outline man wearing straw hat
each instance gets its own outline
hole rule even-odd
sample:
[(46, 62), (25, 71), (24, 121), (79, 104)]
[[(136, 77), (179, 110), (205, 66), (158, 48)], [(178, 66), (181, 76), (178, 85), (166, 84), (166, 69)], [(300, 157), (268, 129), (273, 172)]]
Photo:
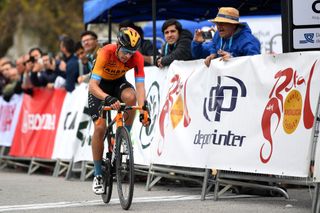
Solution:
[[(194, 39), (192, 42), (192, 53), (194, 58), (199, 58), (199, 54), (206, 58), (205, 61), (205, 65), (209, 67), (211, 60), (215, 58), (221, 57), (222, 60), (227, 61), (232, 57), (253, 55), (260, 54), (260, 43), (257, 38), (253, 36), (251, 30), (247, 24), (248, 23), (239, 23), (239, 12), (237, 9), (230, 7), (221, 7), (215, 19), (208, 20), (216, 24), (217, 31), (214, 36), (210, 45), (202, 43), (204, 40), (202, 36), (202, 32), (198, 29), (195, 33)], [(206, 55), (211, 54), (208, 56)]]

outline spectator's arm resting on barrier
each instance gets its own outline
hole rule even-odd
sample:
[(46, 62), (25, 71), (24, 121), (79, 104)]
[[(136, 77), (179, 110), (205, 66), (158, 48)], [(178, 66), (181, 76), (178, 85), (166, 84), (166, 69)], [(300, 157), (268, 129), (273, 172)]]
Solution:
[(220, 55), (221, 55), (220, 61), (223, 60), (224, 61), (228, 61), (232, 56), (232, 54), (228, 52), (223, 50), (219, 50), (217, 53)]
[(207, 67), (209, 67), (212, 59), (216, 58), (217, 55), (215, 54), (209, 54), (211, 55), (207, 56), (204, 62)]

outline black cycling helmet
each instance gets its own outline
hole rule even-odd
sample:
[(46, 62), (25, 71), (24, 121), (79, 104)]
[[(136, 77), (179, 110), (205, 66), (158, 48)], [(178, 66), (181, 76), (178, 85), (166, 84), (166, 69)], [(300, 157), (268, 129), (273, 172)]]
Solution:
[(132, 28), (128, 27), (124, 27), (126, 28), (121, 28), (118, 33), (117, 38), (120, 45), (120, 46), (132, 51), (136, 51), (140, 46), (141, 44), (141, 38), (138, 32)]

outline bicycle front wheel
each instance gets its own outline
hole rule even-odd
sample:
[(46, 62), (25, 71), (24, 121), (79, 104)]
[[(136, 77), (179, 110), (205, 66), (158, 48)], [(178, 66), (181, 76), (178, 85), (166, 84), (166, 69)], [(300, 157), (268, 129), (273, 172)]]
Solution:
[(131, 139), (127, 130), (125, 127), (118, 127), (116, 133), (116, 173), (118, 193), (121, 206), (124, 210), (128, 210), (130, 207), (132, 202), (134, 187), (134, 162), (133, 151), (131, 141)]

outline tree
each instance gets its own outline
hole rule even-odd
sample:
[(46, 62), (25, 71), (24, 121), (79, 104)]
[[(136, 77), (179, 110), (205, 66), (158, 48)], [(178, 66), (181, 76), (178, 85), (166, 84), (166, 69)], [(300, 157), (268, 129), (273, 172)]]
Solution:
[(40, 46), (51, 51), (58, 51), (58, 40), (60, 35), (65, 34), (70, 36), (77, 41), (80, 37), (80, 32), (85, 29), (82, 20), (82, 10), (83, 2), (78, 0), (56, 0), (52, 1), (44, 0), (0, 0), (0, 28), (2, 32), (0, 35), (0, 57), (6, 55), (7, 50), (12, 46), (14, 34), (20, 26), (24, 32), (33, 31), (31, 32), (40, 38)]

